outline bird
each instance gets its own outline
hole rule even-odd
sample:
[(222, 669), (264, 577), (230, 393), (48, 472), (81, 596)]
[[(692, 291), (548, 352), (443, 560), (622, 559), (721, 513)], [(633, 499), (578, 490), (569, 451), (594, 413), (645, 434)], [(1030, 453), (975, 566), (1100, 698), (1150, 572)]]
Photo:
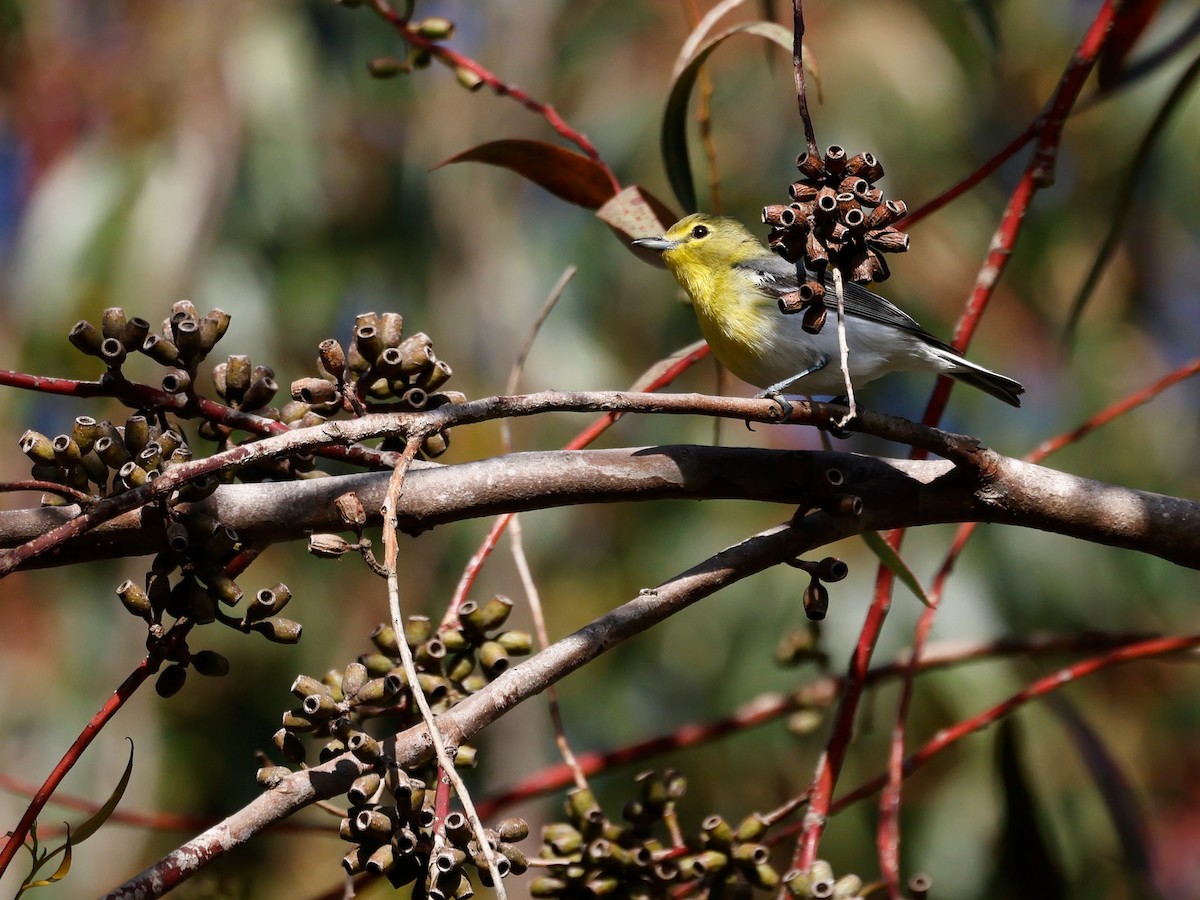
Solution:
[[(778, 396), (795, 384), (811, 395), (840, 395), (845, 393), (836, 323), (831, 320), (816, 335), (803, 330), (801, 315), (782, 313), (778, 300), (801, 286), (795, 265), (772, 253), (737, 219), (698, 213), (683, 217), (662, 236), (634, 239), (633, 246), (657, 252), (690, 299), (703, 335), (719, 362), (739, 379), (764, 390), (759, 396)], [(886, 299), (852, 282), (843, 288), (849, 374), (855, 386), (896, 371), (917, 370), (946, 375), (1018, 408), (1024, 387), (1015, 380), (971, 362)], [(825, 308), (836, 311), (836, 298), (827, 272)]]

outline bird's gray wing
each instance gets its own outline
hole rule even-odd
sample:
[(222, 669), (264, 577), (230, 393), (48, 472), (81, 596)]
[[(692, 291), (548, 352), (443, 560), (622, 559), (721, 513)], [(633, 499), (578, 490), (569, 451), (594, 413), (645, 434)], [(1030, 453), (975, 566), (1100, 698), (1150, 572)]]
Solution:
[[(855, 316), (906, 331), (940, 348), (953, 350), (950, 346), (923, 329), (919, 323), (886, 299), (855, 283), (844, 282), (843, 296), (846, 315)], [(762, 293), (777, 299), (798, 289), (796, 266), (777, 256), (770, 256), (739, 263), (734, 267), (748, 270)], [(824, 302), (827, 309), (836, 312), (836, 300), (831, 276), (826, 273)]]

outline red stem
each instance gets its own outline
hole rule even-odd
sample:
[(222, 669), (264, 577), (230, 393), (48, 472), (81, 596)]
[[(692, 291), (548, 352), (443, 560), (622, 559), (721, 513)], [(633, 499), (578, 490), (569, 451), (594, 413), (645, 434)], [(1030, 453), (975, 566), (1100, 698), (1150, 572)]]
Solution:
[(610, 168), (602, 159), (597, 149), (584, 134), (575, 130), (564, 121), (552, 105), (541, 103), (517, 87), (506, 83), (493, 73), (474, 60), (433, 40), (426, 38), (410, 27), (408, 22), (395, 12), (385, 0), (374, 0), (375, 11), (392, 26), (406, 43), (429, 53), (443, 63), (452, 67), (469, 71), (500, 96), (509, 96), (527, 109), (542, 117), (560, 136), (574, 144), (599, 166), (609, 180), (615, 194), (622, 190), (622, 186)]
[[(18, 850), (23, 844), (31, 827), (61, 782), (81, 757), (83, 753), (107, 723), (146, 680), (158, 670), (163, 658), (162, 654), (148, 654), (121, 684), (88, 723), (34, 795), (17, 825), (0, 851), (0, 876), (2, 876)], [(163, 639), (163, 646), (175, 639), (182, 640), (191, 628), (191, 624), (174, 627)]]
[[(1074, 54), (1045, 113), (1039, 120), (1039, 138), (1032, 158), (1010, 198), (972, 292), (956, 328), (954, 345), (964, 351), (975, 331), (1016, 244), (1026, 212), (1037, 190), (1051, 184), (1063, 125), (1102, 49), (1116, 10), (1113, 0), (1105, 0)], [(873, 599), (851, 658), (846, 690), (839, 704), (832, 729), (813, 777), (811, 799), (792, 865), (806, 872), (816, 857), (820, 840), (831, 811), (832, 797), (853, 732), (853, 723), (863, 691), (863, 681), (890, 606), (894, 579), (889, 568), (879, 566)], [(881, 870), (891, 898), (900, 897), (898, 811), (900, 783), (896, 780), (892, 792), (884, 798), (878, 836)], [(949, 395), (950, 379), (940, 378), (922, 420), (928, 425), (940, 421)], [(898, 531), (888, 534), (888, 544), (899, 551), (904, 532)], [(894, 778), (894, 768), (889, 768), (889, 778)]]

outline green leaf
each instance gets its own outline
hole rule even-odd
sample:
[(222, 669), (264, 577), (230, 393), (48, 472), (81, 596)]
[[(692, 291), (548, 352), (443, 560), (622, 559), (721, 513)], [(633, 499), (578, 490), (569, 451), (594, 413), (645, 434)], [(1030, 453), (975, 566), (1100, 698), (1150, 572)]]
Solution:
[(74, 843), (79, 844), (94, 834), (110, 817), (122, 798), (127, 787), (132, 773), (134, 749), (132, 741), (130, 741), (130, 753), (128, 762), (122, 775), (113, 791), (102, 807), (76, 829)]
[(905, 562), (877, 531), (869, 531), (863, 533), (861, 537), (880, 562), (911, 590), (916, 597), (927, 607), (932, 607), (933, 603), (915, 575)]
[(703, 45), (679, 72), (672, 86), (664, 114), (661, 141), (664, 164), (670, 183), (678, 201), (686, 213), (696, 212), (698, 208), (687, 149), (687, 111), (692, 90), (702, 65), (711, 53), (728, 38), (738, 34), (747, 34), (760, 37), (776, 43), (790, 53), (793, 45), (792, 32), (775, 22), (751, 22), (734, 26)]
[(532, 140), (506, 139), (482, 144), (462, 152), (433, 167), (437, 169), (450, 164), (466, 162), (480, 162), (509, 169), (531, 181), (563, 200), (586, 209), (595, 210), (616, 194), (614, 188), (604, 168), (586, 156), (555, 145)]

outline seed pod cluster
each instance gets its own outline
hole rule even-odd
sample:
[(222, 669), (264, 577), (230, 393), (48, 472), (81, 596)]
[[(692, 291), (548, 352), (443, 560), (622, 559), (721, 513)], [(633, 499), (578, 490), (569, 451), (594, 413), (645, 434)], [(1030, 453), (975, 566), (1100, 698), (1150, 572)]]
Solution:
[(85, 319), (76, 323), (68, 334), (69, 341), (83, 353), (95, 356), (104, 361), (111, 373), (119, 373), (130, 353), (139, 352), (174, 371), (169, 376), (171, 388), (164, 381), (164, 389), (172, 393), (188, 391), (197, 367), (227, 331), (231, 315), (217, 308), (202, 316), (189, 300), (180, 300), (173, 305), (170, 316), (163, 322), (160, 333), (154, 333), (148, 320), (141, 317), (130, 317), (122, 307), (114, 307), (103, 310), (100, 329)]
[[(434, 788), (437, 772), (434, 763), (408, 772), (398, 770), (385, 756), (381, 744), (366, 731), (368, 721), (387, 716), (389, 730), (402, 729), (421, 721), (402, 662), (399, 641), (404, 640), (413, 655), (419, 686), (435, 714), (444, 711), (506, 669), (509, 659), (531, 651), (530, 634), (504, 628), (513, 604), (499, 595), (482, 604), (469, 601), (459, 608), (459, 625), (436, 629), (426, 616), (408, 616), (402, 636), (389, 624), (379, 624), (370, 635), (374, 648), (343, 668), (329, 671), (321, 679), (301, 674), (291, 686), (298, 705), (285, 712), (272, 742), (289, 765), (303, 765), (308, 755), (304, 734), (320, 741), (319, 760), (323, 762), (348, 752), (368, 769), (346, 792), (350, 809), (340, 835), (354, 846), (342, 861), (350, 875), (364, 871), (387, 877), (396, 887), (415, 882), (414, 895), (434, 898), (467, 897), (472, 889), (463, 869), (473, 867), (480, 882), (491, 883), (486, 860), (462, 813), (450, 813), (442, 827), (449, 844), (430, 860), (435, 844)], [(520, 819), (511, 819), (486, 832), (502, 875), (523, 873), (528, 863), (515, 844), (528, 835), (528, 827)], [(465, 744), (455, 749), (455, 765), (466, 768), (475, 765), (475, 749)], [(269, 765), (259, 772), (259, 782), (270, 787), (288, 770)], [(346, 515), (358, 518), (352, 507)]]
[[(379, 624), (370, 635), (375, 648), (341, 670), (333, 669), (321, 679), (301, 675), (292, 687), (301, 704), (283, 715), (282, 731), (325, 739), (320, 755), (322, 761), (350, 750), (342, 732), (362, 730), (366, 721), (386, 715), (390, 722), (405, 728), (420, 721), (407, 674), (402, 665), (398, 640), (403, 639), (413, 655), (419, 686), (434, 713), (441, 713), (483, 686), (506, 669), (512, 657), (527, 655), (533, 643), (528, 632), (503, 628), (512, 609), (512, 601), (497, 595), (482, 605), (469, 600), (460, 607), (460, 624), (435, 630), (428, 616), (409, 616), (401, 637), (390, 624)], [(475, 750), (465, 745), (458, 749), (457, 764), (472, 765)], [(301, 762), (306, 758), (302, 752), (290, 762)]]
[(779, 300), (782, 312), (802, 314), (805, 331), (819, 333), (825, 321), (825, 273), (828, 266), (836, 266), (849, 280), (861, 284), (886, 280), (890, 273), (883, 254), (908, 251), (910, 238), (893, 226), (908, 213), (904, 201), (888, 201), (874, 183), (883, 177), (883, 167), (871, 152), (849, 157), (843, 147), (831, 144), (823, 157), (806, 153), (796, 159), (802, 177), (788, 188), (792, 203), (768, 205), (762, 211), (762, 221), (772, 227), (767, 241), (773, 250), (790, 262), (802, 264), (810, 275), (797, 291)]
[(567, 819), (544, 826), (540, 865), (545, 873), (529, 886), (532, 897), (589, 899), (603, 895), (640, 900), (676, 896), (684, 889), (689, 895), (728, 898), (748, 897), (754, 890), (774, 891), (783, 880), (771, 862), (764, 840), (771, 823), (757, 812), (734, 824), (717, 815), (706, 816), (695, 833), (685, 836), (681, 847), (670, 841), (669, 833), (678, 830), (675, 806), (686, 790), (686, 780), (675, 770), (643, 773), (637, 777), (638, 798), (628, 801), (623, 812), (624, 825), (607, 819), (590, 790), (577, 789), (569, 793), (566, 804)]
[[(138, 487), (154, 479), (171, 467), (192, 460), (192, 452), (179, 429), (162, 429), (147, 415), (137, 412), (120, 425), (86, 416), (77, 416), (70, 431), (51, 438), (35, 430), (26, 430), (18, 445), (32, 463), (31, 474), (33, 478), (65, 485), (94, 497), (104, 497)], [(200, 499), (216, 487), (216, 481), (209, 479), (191, 483), (178, 493), (190, 500)]]

